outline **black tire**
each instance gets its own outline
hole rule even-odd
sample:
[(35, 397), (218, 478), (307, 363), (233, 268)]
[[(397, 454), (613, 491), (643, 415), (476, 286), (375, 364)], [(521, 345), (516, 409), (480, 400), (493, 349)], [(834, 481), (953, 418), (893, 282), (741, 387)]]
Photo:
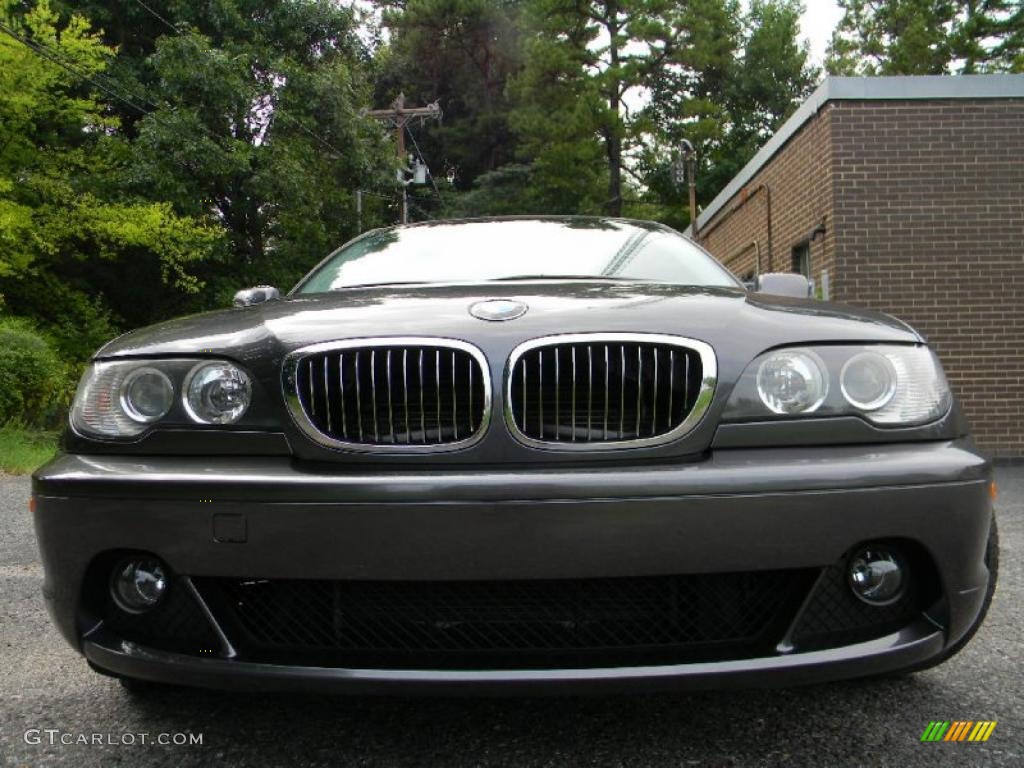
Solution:
[(998, 578), (999, 558), (999, 543), (996, 519), (993, 513), (985, 556), (985, 563), (989, 570), (990, 576), (984, 599), (978, 615), (974, 623), (964, 635), (951, 646), (937, 656), (911, 668), (895, 673), (897, 675), (920, 672), (942, 664), (954, 656), (964, 648), (974, 636), (984, 622), (995, 592)]

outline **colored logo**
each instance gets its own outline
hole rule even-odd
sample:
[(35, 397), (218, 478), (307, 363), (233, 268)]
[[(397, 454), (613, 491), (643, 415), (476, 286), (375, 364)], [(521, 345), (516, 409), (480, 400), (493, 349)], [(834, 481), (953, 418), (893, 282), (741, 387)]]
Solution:
[(997, 723), (996, 721), (931, 721), (925, 729), (921, 737), (921, 742), (956, 741), (984, 742), (989, 739)]
[(469, 308), (470, 314), (478, 319), (490, 321), (506, 321), (516, 319), (527, 312), (528, 306), (524, 303), (516, 300), (495, 299), (477, 302)]

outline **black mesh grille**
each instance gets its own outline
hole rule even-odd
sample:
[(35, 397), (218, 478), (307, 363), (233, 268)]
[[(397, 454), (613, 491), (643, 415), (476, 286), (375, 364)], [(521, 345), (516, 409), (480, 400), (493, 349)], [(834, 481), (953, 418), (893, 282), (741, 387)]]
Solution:
[(794, 644), (798, 651), (840, 646), (876, 638), (905, 627), (921, 614), (924, 598), (919, 582), (912, 583), (897, 602), (881, 606), (869, 605), (855, 596), (848, 585), (846, 564), (827, 566), (816, 585), (810, 601), (800, 617), (793, 635)]
[(801, 571), (768, 572), (665, 577), (483, 582), (368, 582), (208, 579), (196, 582), (220, 617), (222, 613), (245, 656), (263, 660), (308, 663), (484, 668), (488, 667), (602, 665), (641, 663), (671, 663), (702, 658), (740, 658), (770, 651), (792, 617), (814, 574)]
[(485, 413), (485, 382), (480, 363), (465, 350), (439, 346), (409, 345), (338, 349), (307, 355), (297, 363), (295, 388), (300, 404), (306, 416), (317, 430), (335, 440), (370, 445), (420, 445), (454, 443), (471, 438), (483, 425)]
[(173, 579), (164, 598), (153, 610), (140, 614), (134, 614), (123, 611), (111, 600), (107, 601), (105, 612), (105, 626), (122, 638), (144, 645), (167, 650), (198, 655), (217, 655), (222, 649), (217, 636), (185, 584), (179, 579)]
[(694, 406), (703, 376), (700, 355), (689, 348), (667, 344), (639, 342), (555, 343), (528, 350), (517, 359), (511, 374), (511, 413), (517, 429), (528, 438), (550, 442), (616, 442), (656, 437), (672, 431), (684, 421)]

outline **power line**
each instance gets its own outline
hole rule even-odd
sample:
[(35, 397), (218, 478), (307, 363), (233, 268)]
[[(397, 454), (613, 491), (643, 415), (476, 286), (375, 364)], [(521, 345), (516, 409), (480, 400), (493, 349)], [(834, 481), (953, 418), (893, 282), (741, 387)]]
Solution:
[[(406, 107), (404, 93), (399, 93), (390, 108), (365, 111), (367, 116), (391, 126), (396, 130), (396, 153), (399, 164), (399, 183), (401, 187), (401, 210), (400, 223), (406, 223), (408, 219), (408, 182), (404, 177), (406, 172), (405, 165), (407, 161), (405, 146), (405, 136), (408, 124), (414, 120), (441, 119), (441, 110), (438, 101), (423, 107)], [(431, 178), (435, 191), (440, 196), (433, 178)], [(409, 134), (415, 145), (415, 139), (410, 130)], [(424, 166), (429, 174), (429, 169), (424, 162)], [(419, 159), (422, 163), (422, 152)]]
[(135, 0), (136, 3), (177, 34), (181, 34), (180, 30), (170, 22), (148, 5), (142, 0)]
[[(335, 153), (339, 158), (344, 154), (325, 139), (304, 125), (297, 118), (293, 118), (285, 112), (275, 112), (275, 115), (279, 117), (286, 122), (290, 122), (302, 131), (319, 142), (328, 149)], [(166, 26), (178, 36), (184, 36), (181, 28), (167, 19), (156, 11), (142, 0), (134, 0), (138, 5), (147, 11)]]
[[(113, 98), (131, 107), (142, 115), (151, 117), (159, 122), (158, 106), (148, 99), (144, 99), (144, 103), (148, 104), (151, 109), (142, 107), (112, 87), (99, 81), (87, 73), (80, 70), (41, 44), (19, 35), (14, 30), (0, 22), (0, 30), (26, 46), (29, 50), (91, 84)], [(214, 134), (205, 126), (200, 123), (196, 126), (213, 142), (219, 146), (219, 137)]]
[[(127, 97), (113, 80), (97, 73), (91, 74), (80, 69), (65, 58), (43, 44), (30, 38), (18, 35), (16, 31), (0, 23), (0, 30), (5, 32), (19, 42), (23, 44), (35, 53), (80, 78), (92, 84), (105, 93), (126, 104), (142, 114), (151, 115), (159, 106), (148, 98), (138, 98), (136, 94), (129, 93)], [(137, 100), (148, 108), (141, 107), (132, 100)]]
[[(153, 109), (146, 109), (124, 95), (114, 88), (99, 81), (94, 77), (80, 70), (41, 44), (21, 35), (15, 30), (0, 21), (0, 30), (39, 56), (92, 85), (109, 96), (137, 111), (140, 115), (148, 116), (159, 122), (158, 106), (148, 99), (143, 100)], [(335, 153), (338, 158), (343, 154), (328, 141), (306, 127), (297, 119), (282, 111), (275, 110), (274, 114), (282, 119), (288, 121)], [(214, 144), (220, 146), (220, 138), (200, 122), (196, 125)], [(182, 32), (139, 0), (135, 0), (141, 5), (159, 18), (180, 36)], [(195, 170), (180, 160), (175, 161), (189, 172)]]
[(136, 94), (130, 92), (125, 96), (125, 90), (117, 83), (110, 78), (98, 73), (90, 74), (79, 69), (66, 58), (42, 43), (27, 37), (23, 37), (19, 40), (31, 49), (47, 59), (95, 85), (105, 92), (139, 110), (140, 108), (132, 101), (140, 101), (148, 110), (141, 110), (147, 114), (158, 108), (157, 104), (147, 98), (138, 98)]
[(420, 160), (427, 169), (427, 173), (434, 191), (440, 201), (443, 203), (443, 197), (442, 197), (435, 180), (434, 175), (430, 169), (429, 165), (426, 161), (413, 133), (411, 129), (407, 128), (406, 129), (412, 141), (415, 149)]
[(36, 54), (57, 65), (79, 78), (88, 82), (111, 97), (120, 101), (144, 115), (149, 115), (153, 112), (140, 106), (121, 94), (97, 81), (87, 74), (79, 70), (51, 52), (43, 46), (20, 35), (13, 29), (0, 22), (0, 30), (24, 45)]
[(427, 220), (431, 220), (432, 218), (431, 214), (423, 208), (423, 207), (412, 201), (409, 201), (408, 205), (422, 213)]
[(287, 113), (282, 111), (280, 112), (275, 111), (275, 115), (279, 115), (279, 117), (297, 127), (308, 135), (320, 142), (328, 149), (335, 153), (335, 157), (339, 158), (343, 156), (340, 150), (335, 147), (319, 135), (307, 127), (297, 118), (291, 116)]
[[(150, 117), (155, 121), (160, 122), (160, 116), (157, 112), (143, 108), (116, 90), (98, 81), (87, 73), (81, 71), (42, 45), (20, 35), (14, 30), (0, 22), (0, 30), (17, 41), (26, 46), (30, 51), (92, 85), (113, 98), (125, 104), (144, 116)], [(215, 145), (220, 146), (218, 138), (201, 123), (197, 125)], [(194, 173), (196, 169), (178, 158), (171, 159), (190, 173)], [(147, 99), (146, 102), (155, 110), (157, 106)]]

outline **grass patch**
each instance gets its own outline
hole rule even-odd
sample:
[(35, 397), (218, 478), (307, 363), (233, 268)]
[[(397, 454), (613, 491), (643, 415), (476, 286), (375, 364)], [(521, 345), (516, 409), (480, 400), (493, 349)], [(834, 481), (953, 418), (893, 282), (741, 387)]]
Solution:
[(15, 426), (0, 427), (0, 472), (19, 474), (30, 473), (54, 456), (57, 450), (58, 438), (57, 433), (35, 431)]

